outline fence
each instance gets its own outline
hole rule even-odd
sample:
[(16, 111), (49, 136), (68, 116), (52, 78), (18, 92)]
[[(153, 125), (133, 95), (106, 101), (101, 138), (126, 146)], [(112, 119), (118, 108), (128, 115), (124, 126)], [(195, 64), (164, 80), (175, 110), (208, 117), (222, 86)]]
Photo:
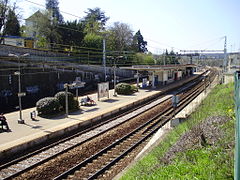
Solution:
[(240, 166), (240, 141), (239, 143), (240, 137), (240, 131), (239, 133), (240, 127), (240, 71), (237, 71), (235, 74), (235, 104), (236, 112), (235, 110), (236, 116), (236, 122), (235, 145), (235, 164), (234, 179), (236, 180), (240, 180), (240, 174), (239, 170)]

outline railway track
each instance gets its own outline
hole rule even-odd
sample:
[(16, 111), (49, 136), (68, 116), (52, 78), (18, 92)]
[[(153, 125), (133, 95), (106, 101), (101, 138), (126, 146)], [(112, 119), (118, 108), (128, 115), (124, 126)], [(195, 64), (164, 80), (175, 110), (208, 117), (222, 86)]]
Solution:
[[(62, 154), (86, 142), (91, 140), (112, 129), (127, 121), (131, 118), (133, 118), (142, 113), (164, 102), (168, 101), (171, 97), (171, 95), (169, 95), (162, 99), (159, 99), (137, 110), (137, 112), (135, 111), (129, 114), (122, 117), (117, 118), (116, 120), (111, 122), (111, 124), (107, 124), (103, 125), (81, 134), (73, 137), (71, 137), (66, 140), (56, 143), (55, 145), (40, 151), (36, 153), (33, 153), (27, 157), (20, 159), (17, 161), (10, 163), (4, 165), (0, 167), (0, 177), (3, 179), (10, 179), (18, 176), (23, 173), (48, 161), (56, 157), (60, 154)], [(164, 115), (165, 117), (167, 116), (172, 117), (169, 115)], [(187, 87), (191, 89), (191, 86)], [(186, 88), (181, 91), (188, 89)]]
[(55, 144), (30, 154), (23, 158), (21, 158), (15, 161), (5, 164), (0, 167), (0, 177), (6, 179), (14, 178), (15, 177), (22, 173), (39, 165), (55, 157), (60, 154), (64, 153), (75, 147), (80, 145), (116, 127), (125, 122), (130, 118), (132, 118), (140, 114), (146, 110), (151, 108), (164, 101), (172, 97), (170, 96), (165, 96), (165, 98), (159, 100), (135, 111), (124, 116), (119, 117), (114, 120), (111, 120), (111, 123), (106, 123), (100, 126), (94, 128), (85, 132), (78, 134), (80, 135), (75, 135)]
[(174, 111), (179, 111), (182, 109), (205, 89), (204, 82), (203, 82), (190, 91), (188, 94), (180, 95), (182, 100), (179, 105), (178, 109), (173, 109), (171, 105), (164, 111), (158, 114), (139, 127), (100, 151), (80, 163), (74, 167), (63, 173), (53, 180), (68, 179), (68, 180), (75, 179), (109, 179), (113, 178), (115, 174), (111, 176), (111, 171), (107, 171), (114, 165), (125, 157), (138, 146), (142, 143), (146, 141), (150, 137), (159, 129), (171, 119), (172, 119), (175, 113)]

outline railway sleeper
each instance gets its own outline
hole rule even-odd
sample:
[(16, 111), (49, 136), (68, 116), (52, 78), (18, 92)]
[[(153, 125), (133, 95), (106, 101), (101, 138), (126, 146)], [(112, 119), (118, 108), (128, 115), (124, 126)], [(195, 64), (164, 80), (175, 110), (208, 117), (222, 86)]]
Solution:
[(69, 179), (74, 179), (76, 177), (74, 175), (70, 175), (66, 178)]
[(109, 152), (108, 153), (104, 153), (102, 156), (102, 158), (114, 158), (114, 154)]

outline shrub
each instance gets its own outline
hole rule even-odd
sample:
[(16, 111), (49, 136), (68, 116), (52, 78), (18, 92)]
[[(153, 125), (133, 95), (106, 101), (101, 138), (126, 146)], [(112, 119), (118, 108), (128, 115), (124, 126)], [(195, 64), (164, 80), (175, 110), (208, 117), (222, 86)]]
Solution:
[(133, 85), (131, 85), (131, 89), (133, 93), (138, 92), (138, 87), (137, 87)]
[[(69, 110), (76, 109), (77, 109), (79, 105), (78, 101), (74, 99), (74, 95), (72, 93), (68, 92), (68, 102)], [(65, 98), (66, 96), (64, 91), (60, 91), (62, 92), (58, 92), (57, 95), (56, 93), (54, 97), (57, 98), (62, 108), (65, 109), (66, 104), (66, 100)]]
[(59, 102), (56, 98), (52, 97), (47, 97), (40, 99), (36, 104), (36, 109), (38, 112), (38, 114), (43, 115), (48, 115), (53, 114), (59, 112), (60, 107), (60, 103)]
[(138, 88), (132, 85), (125, 83), (120, 83), (116, 85), (116, 92), (119, 94), (126, 95), (130, 95), (138, 91)]

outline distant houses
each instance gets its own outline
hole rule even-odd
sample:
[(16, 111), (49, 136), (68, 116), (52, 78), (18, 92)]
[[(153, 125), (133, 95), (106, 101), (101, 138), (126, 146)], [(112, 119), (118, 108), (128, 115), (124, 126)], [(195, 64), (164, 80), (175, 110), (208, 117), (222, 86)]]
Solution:
[(2, 36), (1, 38), (3, 39), (2, 44), (14, 46), (30, 48), (35, 48), (36, 46), (36, 41), (37, 35), (38, 33), (36, 32), (34, 27), (37, 26), (36, 22), (36, 18), (39, 18), (42, 14), (40, 10), (36, 11), (36, 12), (26, 19), (25, 20), (26, 32), (25, 30), (26, 37), (14, 36)]
[(26, 20), (25, 18), (26, 34), (29, 37), (36, 38), (38, 34), (38, 32), (37, 32), (35, 27), (37, 26), (36, 19), (42, 16), (43, 16), (43, 15), (39, 9), (38, 11), (37, 11), (29, 17)]
[(21, 47), (33, 48), (35, 47), (35, 43), (34, 38), (28, 37), (11, 36), (10, 36), (5, 36), (1, 37), (3, 38), (2, 44)]

